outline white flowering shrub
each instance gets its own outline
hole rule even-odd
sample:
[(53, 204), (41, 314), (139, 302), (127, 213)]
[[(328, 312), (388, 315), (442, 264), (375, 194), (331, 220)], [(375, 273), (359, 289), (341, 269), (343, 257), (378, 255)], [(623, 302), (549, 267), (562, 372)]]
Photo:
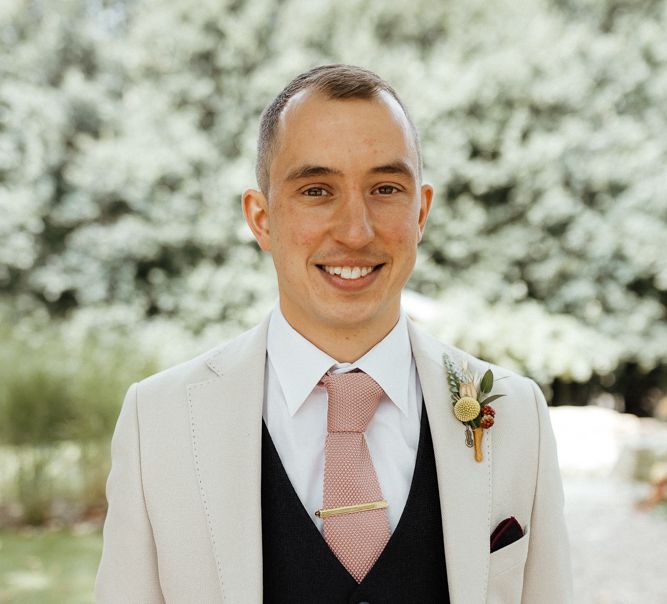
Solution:
[(239, 195), (254, 182), (254, 152), (260, 111), (295, 74), (318, 63), (347, 62), (368, 66), (389, 80), (405, 99), (421, 131), (427, 180), (435, 185), (436, 199), (410, 287), (435, 300), (440, 312), (432, 328), (445, 338), (493, 361), (513, 365), (546, 383), (555, 379), (585, 381), (593, 375), (632, 370), (664, 378), (667, 359), (667, 168), (667, 8), (663, 1), (588, 0), (509, 2), (415, 0), (408, 5), (368, 0), (180, 0), (67, 0), (4, 0), (0, 13), (0, 282), (4, 302), (22, 314), (39, 313), (98, 329), (142, 328), (148, 333), (194, 333), (208, 342), (255, 322), (270, 305), (276, 292), (270, 259), (259, 252), (242, 220)]

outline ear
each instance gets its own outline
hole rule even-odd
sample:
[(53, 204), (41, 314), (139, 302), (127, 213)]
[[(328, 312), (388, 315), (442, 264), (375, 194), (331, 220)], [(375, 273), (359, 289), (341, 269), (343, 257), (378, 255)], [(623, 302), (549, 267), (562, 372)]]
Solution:
[(421, 186), (421, 195), (420, 210), (418, 218), (418, 229), (419, 231), (418, 240), (421, 241), (431, 207), (433, 198), (433, 190), (432, 186), (426, 184)]
[(254, 235), (260, 247), (264, 251), (270, 251), (271, 247), (270, 242), (270, 235), (268, 205), (266, 198), (262, 192), (254, 189), (247, 189), (242, 196), (242, 200), (243, 212), (247, 223)]

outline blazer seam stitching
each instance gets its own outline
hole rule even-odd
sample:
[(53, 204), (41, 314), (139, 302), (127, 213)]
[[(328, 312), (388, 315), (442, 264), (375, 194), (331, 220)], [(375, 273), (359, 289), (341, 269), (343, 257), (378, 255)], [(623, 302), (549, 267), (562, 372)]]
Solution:
[(187, 386), (188, 400), (188, 407), (190, 419), (192, 443), (196, 474), (199, 485), (201, 499), (203, 504), (208, 526), (210, 539), (212, 543), (218, 577), (223, 600), (225, 602), (225, 596), (222, 578), (222, 573), (221, 562), (218, 553), (208, 502), (204, 490), (199, 461), (199, 456), (193, 409), (192, 392), (195, 388), (199, 388), (217, 380), (217, 378), (213, 378), (203, 382)]

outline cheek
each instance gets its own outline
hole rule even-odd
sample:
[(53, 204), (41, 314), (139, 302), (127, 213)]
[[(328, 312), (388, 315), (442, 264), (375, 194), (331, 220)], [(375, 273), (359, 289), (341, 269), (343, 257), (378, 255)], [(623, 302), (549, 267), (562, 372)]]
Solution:
[(398, 221), (393, 222), (384, 229), (385, 238), (395, 247), (404, 249), (416, 247), (418, 240), (418, 228), (417, 223), (409, 218), (403, 217), (403, 219)]
[(322, 220), (314, 220), (302, 216), (296, 217), (296, 216), (287, 221), (283, 221), (280, 229), (277, 235), (279, 243), (287, 254), (292, 253), (296, 255), (308, 253), (308, 251), (315, 247), (321, 239), (322, 235)]
[(303, 252), (306, 253), (317, 244), (319, 238), (317, 233), (311, 230), (307, 229), (304, 224), (304, 228), (296, 229), (292, 234), (291, 242), (294, 247)]
[(285, 204), (281, 203), (273, 208), (270, 217), (271, 241), (273, 246), (279, 248), (285, 252), (307, 245), (312, 242), (315, 236), (313, 221), (309, 220), (294, 209), (290, 210)]
[(374, 220), (376, 227), (376, 232), (382, 233), (384, 237), (399, 245), (406, 245), (417, 241), (419, 230), (418, 224), (419, 212), (419, 206), (415, 203), (411, 203), (410, 205), (398, 206), (391, 208), (384, 208), (384, 210), (374, 215)]

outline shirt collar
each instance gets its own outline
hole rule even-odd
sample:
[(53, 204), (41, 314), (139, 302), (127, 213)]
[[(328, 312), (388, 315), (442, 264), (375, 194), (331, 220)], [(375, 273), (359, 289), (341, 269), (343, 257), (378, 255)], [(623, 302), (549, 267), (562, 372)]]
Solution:
[(270, 319), (267, 337), (267, 353), (285, 397), (290, 417), (297, 412), (325, 373), (330, 369), (335, 372), (343, 372), (358, 368), (372, 377), (383, 389), (390, 400), (407, 416), (408, 410), (409, 381), (412, 361), (412, 354), (405, 312), (401, 309), (398, 322), (390, 332), (368, 352), (354, 363), (339, 363), (301, 335), (284, 318), (278, 302), (273, 310)]

